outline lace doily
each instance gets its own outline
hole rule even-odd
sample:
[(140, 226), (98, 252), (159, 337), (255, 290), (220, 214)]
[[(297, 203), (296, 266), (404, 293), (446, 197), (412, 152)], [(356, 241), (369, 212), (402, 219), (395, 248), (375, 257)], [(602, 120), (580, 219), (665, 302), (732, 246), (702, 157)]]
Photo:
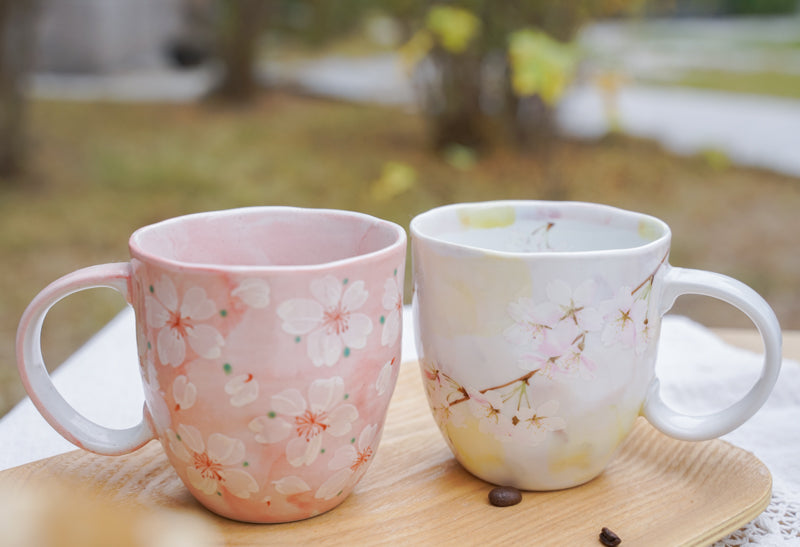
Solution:
[[(766, 404), (746, 423), (722, 439), (753, 453), (769, 468), (773, 481), (772, 502), (760, 516), (739, 530), (717, 542), (714, 547), (761, 545), (774, 546), (800, 546), (800, 428), (800, 364), (785, 359), (780, 376), (773, 392)], [(727, 345), (710, 331), (684, 318), (668, 317), (670, 328), (662, 330), (658, 368), (658, 373), (661, 379), (664, 398), (677, 409), (700, 414), (722, 409), (746, 393), (758, 377), (762, 359), (759, 355)]]

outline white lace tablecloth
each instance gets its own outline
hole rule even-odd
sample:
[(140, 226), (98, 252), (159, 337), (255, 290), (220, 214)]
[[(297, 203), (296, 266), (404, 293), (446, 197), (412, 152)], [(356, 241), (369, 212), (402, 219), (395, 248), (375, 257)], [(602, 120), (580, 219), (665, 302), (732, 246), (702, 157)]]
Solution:
[[(786, 359), (776, 387), (767, 403), (749, 422), (723, 438), (731, 443), (754, 453), (769, 469), (773, 478), (773, 497), (768, 509), (747, 526), (718, 542), (716, 546), (766, 545), (773, 546), (800, 546), (800, 363)], [(756, 379), (761, 365), (761, 356), (727, 345), (711, 331), (685, 318), (667, 316), (663, 323), (658, 366), (664, 397), (676, 407), (695, 413), (703, 413), (721, 409), (746, 392)], [(133, 312), (127, 308), (53, 374), (55, 383), (71, 404), (89, 418), (109, 427), (130, 427), (141, 419), (143, 396), (138, 373)], [(25, 399), (0, 421), (0, 470), (70, 451), (76, 448), (58, 435), (40, 416), (29, 399)], [(406, 308), (404, 315), (403, 360), (416, 359), (410, 311)]]

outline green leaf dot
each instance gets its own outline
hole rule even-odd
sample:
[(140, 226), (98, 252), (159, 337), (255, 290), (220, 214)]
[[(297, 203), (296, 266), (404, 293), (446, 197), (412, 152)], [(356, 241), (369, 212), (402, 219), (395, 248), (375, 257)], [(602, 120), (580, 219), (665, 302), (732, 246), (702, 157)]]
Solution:
[(232, 370), (232, 366), (229, 363), (225, 363), (223, 366), (223, 371), (224, 369), (225, 374), (231, 374)]
[(344, 278), (343, 280), (343, 284), (347, 285), (346, 284), (350, 281), (349, 280), (348, 278)]
[(227, 310), (223, 309), (222, 311), (221, 309), (219, 313), (222, 318), (226, 317), (228, 313)]
[(349, 347), (345, 347), (343, 353), (344, 357), (349, 357), (351, 352), (350, 348)]
[(248, 461), (244, 461), (242, 465), (244, 466), (242, 467), (247, 467), (249, 466), (249, 462)]
[(398, 271), (397, 267), (396, 269), (395, 267), (393, 274), (395, 276), (397, 275)]
[(349, 394), (345, 393), (344, 395), (344, 399), (346, 400), (349, 399)]
[(385, 316), (381, 316), (379, 320), (381, 325), (385, 323)]
[(350, 441), (352, 445), (353, 444), (356, 442), (356, 438), (354, 436), (353, 439), (352, 437)]
[(267, 415), (269, 418), (274, 419), (277, 415), (275, 411), (269, 411)]
[(325, 452), (325, 448), (321, 448), (320, 453), (320, 454), (324, 454)]
[(182, 442), (181, 436), (180, 435), (176, 433), (176, 438), (177, 440)]
[(295, 341), (297, 343), (299, 343), (301, 341), (301, 337), (300, 336), (296, 336)]
[(154, 286), (152, 285), (149, 286), (149, 291), (150, 293), (154, 293)]

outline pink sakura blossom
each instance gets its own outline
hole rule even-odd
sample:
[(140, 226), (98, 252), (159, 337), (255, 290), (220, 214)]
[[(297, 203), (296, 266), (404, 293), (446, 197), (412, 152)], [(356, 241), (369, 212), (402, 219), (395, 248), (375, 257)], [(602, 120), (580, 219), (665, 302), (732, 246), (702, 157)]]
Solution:
[(603, 304), (605, 326), (602, 333), (602, 341), (606, 346), (618, 343), (625, 347), (634, 348), (637, 353), (641, 353), (646, 348), (649, 333), (647, 315), (647, 301), (632, 296), (630, 288), (623, 287), (613, 300), (607, 302)]

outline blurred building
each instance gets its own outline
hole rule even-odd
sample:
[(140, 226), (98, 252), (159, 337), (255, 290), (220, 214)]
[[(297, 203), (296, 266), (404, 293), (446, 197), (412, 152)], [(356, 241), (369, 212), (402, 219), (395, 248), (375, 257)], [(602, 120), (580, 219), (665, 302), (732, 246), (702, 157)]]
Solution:
[(171, 42), (180, 31), (183, 19), (183, 0), (40, 0), (40, 9), (37, 32), (36, 71), (99, 74), (113, 73), (117, 71), (152, 68), (166, 65), (166, 52)]

